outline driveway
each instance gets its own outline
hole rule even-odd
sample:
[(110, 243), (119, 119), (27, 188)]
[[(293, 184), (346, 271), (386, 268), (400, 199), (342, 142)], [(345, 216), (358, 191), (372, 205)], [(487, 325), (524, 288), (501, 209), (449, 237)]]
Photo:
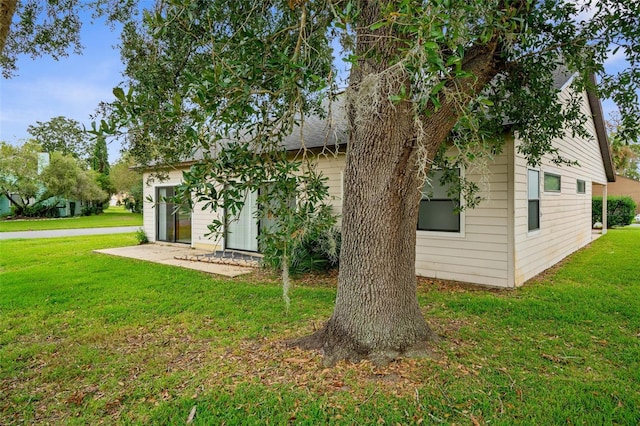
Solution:
[(13, 239), (49, 238), (64, 237), (90, 235), (118, 234), (123, 233), (132, 233), (140, 229), (140, 226), (130, 226), (126, 227), (89, 228), (73, 229), (48, 230), (32, 231), (0, 232), (0, 240)]

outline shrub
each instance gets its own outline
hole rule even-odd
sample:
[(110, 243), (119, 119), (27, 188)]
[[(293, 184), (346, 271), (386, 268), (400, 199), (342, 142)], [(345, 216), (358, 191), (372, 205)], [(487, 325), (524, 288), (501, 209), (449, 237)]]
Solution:
[(35, 204), (26, 206), (22, 208), (17, 208), (14, 206), (12, 206), (13, 215), (18, 216), (30, 217), (45, 218), (56, 218), (60, 217), (59, 209), (56, 204), (51, 205), (47, 205), (40, 203)]
[(147, 244), (149, 241), (147, 236), (143, 228), (139, 228), (136, 232), (135, 236), (139, 244)]
[(290, 270), (292, 274), (297, 274), (316, 271), (324, 271), (332, 269), (338, 266), (341, 240), (341, 232), (335, 228), (331, 228), (322, 230), (316, 234), (308, 233), (301, 239), (300, 243), (295, 246), (291, 260), (291, 265)]
[(81, 215), (84, 216), (90, 216), (96, 213), (96, 210), (94, 206), (90, 205), (86, 205), (81, 208)]
[[(632, 198), (628, 197), (623, 197), (611, 196), (607, 198), (607, 228), (618, 226), (627, 226), (633, 222), (636, 206), (636, 204)], [(602, 197), (594, 197), (592, 201), (592, 223), (602, 222)]]
[(102, 214), (106, 205), (108, 208), (108, 202), (96, 201), (82, 207), (81, 212), (81, 216), (88, 216)]
[[(329, 208), (320, 210), (317, 215), (299, 224), (300, 225), (290, 238), (292, 243), (288, 257), (289, 263), (289, 274), (297, 275), (309, 272), (315, 272), (326, 271), (338, 267), (341, 243), (341, 233), (335, 226), (336, 221)], [(264, 266), (280, 270), (282, 269), (283, 248), (270, 244), (263, 239), (261, 249), (263, 256), (262, 262)]]

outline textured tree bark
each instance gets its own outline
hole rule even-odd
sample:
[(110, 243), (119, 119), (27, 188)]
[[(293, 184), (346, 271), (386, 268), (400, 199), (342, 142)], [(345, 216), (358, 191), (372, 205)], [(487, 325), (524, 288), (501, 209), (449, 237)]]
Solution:
[[(427, 117), (419, 117), (426, 136), (427, 155), (418, 155), (416, 117), (408, 100), (395, 104), (388, 100), (390, 95), (400, 93), (401, 85), (410, 94), (409, 77), (390, 72), (397, 46), (388, 42), (390, 35), (368, 30), (370, 25), (378, 20), (378, 1), (372, 1), (361, 9), (363, 24), (358, 30), (356, 53), (362, 55), (375, 49), (375, 55), (361, 61), (351, 72), (348, 96), (348, 111), (350, 131), (345, 173), (342, 226), (342, 242), (337, 294), (334, 313), (325, 326), (313, 335), (299, 340), (296, 344), (304, 348), (322, 349), (326, 366), (345, 359), (357, 362), (367, 358), (378, 364), (385, 364), (400, 356), (426, 355), (427, 342), (438, 338), (428, 326), (418, 304), (415, 265), (416, 233), (422, 182), (419, 174), (427, 165), (418, 163), (418, 158), (432, 160), (459, 117), (455, 106), (442, 99), (442, 108)], [(496, 69), (485, 60), (492, 58), (490, 52), (477, 52), (473, 68), (484, 75), (458, 86), (469, 95), (476, 93), (495, 75)]]
[(14, 14), (17, 6), (17, 0), (0, 0), (0, 54), (4, 51), (12, 20)]

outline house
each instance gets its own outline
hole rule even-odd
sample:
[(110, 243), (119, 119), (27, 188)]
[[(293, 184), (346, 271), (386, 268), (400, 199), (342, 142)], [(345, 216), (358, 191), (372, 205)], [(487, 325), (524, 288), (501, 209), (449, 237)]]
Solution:
[[(21, 195), (17, 193), (9, 193), (0, 195), (0, 216), (10, 215), (13, 211), (12, 207), (17, 204), (22, 205), (26, 200), (29, 206), (39, 205), (48, 217), (64, 217), (73, 216), (81, 214), (83, 205), (81, 201), (70, 200), (57, 196), (51, 196), (44, 199), (42, 198), (47, 192), (43, 183), (39, 179), (36, 184), (38, 188), (37, 193), (32, 197), (27, 200), (22, 199)], [(37, 154), (37, 175), (39, 176), (50, 165), (50, 154), (45, 152), (41, 152)], [(16, 176), (12, 174), (4, 177), (8, 182), (16, 182)]]
[(0, 194), (0, 217), (3, 216), (9, 215), (11, 212), (11, 205), (9, 200), (4, 194)]
[[(608, 185), (607, 194), (610, 196), (629, 196), (636, 202), (636, 214), (640, 213), (640, 181), (625, 177), (620, 175), (616, 175), (616, 181), (611, 183)], [(603, 188), (596, 188), (593, 195), (596, 196), (602, 196), (603, 194), (601, 190)]]
[[(477, 207), (457, 214), (453, 211), (454, 204), (436, 178), (431, 180), (431, 188), (426, 187), (424, 192), (432, 192), (432, 196), (422, 198), (417, 226), (416, 274), (420, 276), (460, 281), (496, 287), (510, 288), (517, 287), (592, 241), (591, 200), (594, 193), (606, 193), (608, 183), (616, 180), (605, 131), (600, 102), (594, 93), (581, 93), (584, 114), (590, 119), (586, 126), (591, 137), (583, 138), (569, 134), (555, 142), (561, 156), (578, 161), (579, 166), (557, 166), (545, 156), (541, 167), (529, 167), (525, 158), (516, 149), (521, 142), (513, 132), (508, 134), (505, 148), (485, 170), (461, 170), (457, 172), (479, 183), (483, 200)], [(170, 180), (145, 186), (144, 199), (155, 200), (144, 204), (144, 229), (150, 240), (188, 244), (195, 248), (214, 250), (223, 248), (245, 251), (257, 251), (258, 224), (252, 214), (255, 210), (255, 197), (249, 196), (238, 221), (230, 224), (221, 241), (213, 241), (205, 237), (207, 226), (214, 218), (223, 219), (224, 212), (203, 212), (197, 204), (192, 213), (174, 212), (171, 205), (154, 202), (173, 194), (174, 186), (180, 182), (182, 173), (191, 163), (185, 163), (168, 170)], [(340, 114), (333, 109), (331, 120), (305, 120), (304, 142), (307, 149), (346, 142), (345, 135), (335, 123), (340, 121)], [(318, 155), (318, 166), (327, 178), (334, 210), (340, 214), (345, 153), (334, 155)], [(559, 75), (556, 83), (562, 97), (569, 97), (571, 77)], [(299, 136), (286, 139), (286, 149), (297, 150), (300, 145)]]

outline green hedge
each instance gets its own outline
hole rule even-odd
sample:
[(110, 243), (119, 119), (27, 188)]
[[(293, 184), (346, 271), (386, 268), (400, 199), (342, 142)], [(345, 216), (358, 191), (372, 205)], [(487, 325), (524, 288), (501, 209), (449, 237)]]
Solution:
[[(609, 228), (617, 226), (625, 226), (632, 223), (635, 215), (636, 204), (632, 198), (623, 196), (611, 196), (607, 198), (607, 227)], [(593, 197), (592, 204), (592, 223), (602, 222), (602, 203), (603, 197)]]

